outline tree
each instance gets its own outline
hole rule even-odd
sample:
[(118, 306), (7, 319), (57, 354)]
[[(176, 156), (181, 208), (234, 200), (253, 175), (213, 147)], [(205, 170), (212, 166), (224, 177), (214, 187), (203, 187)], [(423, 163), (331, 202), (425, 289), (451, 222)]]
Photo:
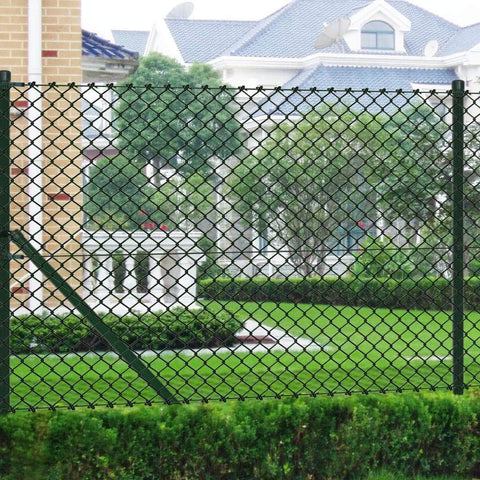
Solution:
[(94, 230), (98, 229), (111, 230), (135, 230), (141, 228), (159, 228), (162, 224), (169, 228), (181, 227), (186, 228), (196, 227), (205, 217), (205, 213), (214, 205), (214, 188), (201, 174), (187, 175), (179, 172), (166, 179), (159, 188), (145, 175), (143, 165), (122, 156), (101, 159), (89, 171), (89, 181), (84, 189), (85, 195), (84, 210), (87, 216), (87, 228)]
[[(414, 104), (392, 116), (386, 125), (390, 138), (388, 145), (390, 153), (386, 161), (386, 174), (379, 185), (381, 210), (389, 224), (401, 219), (404, 223), (403, 239), (405, 248), (413, 252), (425, 251), (423, 264), (425, 273), (429, 274), (450, 276), (452, 259), (452, 174), (453, 175), (450, 126), (445, 117), (439, 117), (427, 103)], [(465, 131), (465, 179), (464, 189), (465, 195), (464, 208), (465, 238), (464, 243), (465, 261), (467, 265), (477, 249), (479, 207), (479, 158), (477, 154), (479, 145), (479, 125), (473, 120)]]
[(234, 107), (233, 92), (221, 85), (221, 74), (206, 64), (193, 64), (188, 70), (174, 60), (157, 53), (152, 53), (140, 60), (139, 66), (136, 72), (116, 88), (119, 99), (115, 106), (115, 127), (117, 134), (116, 145), (123, 155), (134, 161), (153, 164), (157, 172), (155, 181), (159, 186), (161, 178), (158, 173), (163, 166), (169, 165), (185, 172), (211, 172), (211, 167), (208, 161), (214, 157), (225, 159), (233, 155), (241, 146), (241, 126), (235, 117), (239, 106)]
[(321, 275), (326, 273), (326, 258), (335, 243), (340, 241), (340, 230), (352, 228), (375, 213), (375, 186), (378, 181), (378, 172), (387, 153), (385, 147), (386, 135), (381, 118), (368, 113), (358, 113), (352, 108), (325, 105), (318, 110), (311, 112), (297, 122), (286, 121), (274, 128), (268, 139), (261, 147), (235, 168), (228, 180), (235, 203), (235, 208), (240, 214), (245, 224), (250, 225), (258, 231), (263, 232), (267, 226), (272, 233), (272, 240), (285, 250), (284, 255), (303, 276)]
[(379, 186), (380, 202), (383, 215), (391, 223), (401, 218), (417, 243), (421, 240), (418, 235), (413, 235), (424, 225), (428, 223), (432, 225), (440, 211), (439, 203), (444, 196), (448, 196), (451, 189), (451, 157), (447, 139), (448, 125), (444, 119), (440, 118), (428, 104), (424, 103), (420, 105), (412, 105), (393, 115), (385, 125), (389, 135), (388, 147), (390, 152), (385, 163), (385, 175)]

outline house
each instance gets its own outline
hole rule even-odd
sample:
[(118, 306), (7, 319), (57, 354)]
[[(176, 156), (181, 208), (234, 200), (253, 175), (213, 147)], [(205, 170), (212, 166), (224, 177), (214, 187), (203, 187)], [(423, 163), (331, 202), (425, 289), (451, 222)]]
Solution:
[[(195, 62), (206, 62), (221, 72), (226, 85), (253, 87), (258, 86), (309, 89), (371, 89), (436, 91), (427, 100), (443, 115), (450, 105), (444, 100), (444, 92), (451, 88), (452, 81), (459, 79), (464, 80), (468, 89), (475, 91), (480, 89), (480, 24), (464, 27), (460, 27), (405, 0), (291, 0), (288, 4), (265, 18), (257, 21), (197, 20), (190, 18), (188, 9), (178, 16), (170, 15), (163, 19), (149, 32), (143, 32), (143, 55), (155, 50), (175, 58), (187, 66)], [(292, 96), (286, 103), (276, 102), (268, 105), (260, 92), (245, 124), (251, 133), (250, 148), (254, 148), (266, 135), (268, 124), (274, 116), (276, 120), (294, 115), (299, 100)], [(252, 262), (266, 266), (285, 263), (285, 258), (265, 248), (265, 238), (254, 233), (250, 240), (258, 252), (249, 258), (234, 257), (238, 271), (247, 271)], [(132, 49), (141, 32), (114, 31), (114, 39)], [(219, 239), (222, 250), (232, 249), (228, 237), (238, 236), (238, 227)], [(354, 248), (361, 239), (362, 232), (356, 232), (354, 236), (339, 243)], [(245, 244), (237, 249), (245, 250)]]
[[(159, 21), (151, 32), (142, 32), (145, 40), (142, 54), (157, 50), (187, 65), (197, 62), (207, 62), (222, 72), (225, 83), (235, 86), (295, 87), (340, 88), (372, 88), (402, 89), (448, 87), (453, 79), (464, 79), (469, 89), (480, 86), (480, 24), (462, 28), (405, 0), (345, 0), (333, 2), (329, 0), (292, 0), (287, 5), (260, 21), (201, 20), (168, 17)], [(115, 41), (131, 49), (141, 32), (113, 31)]]

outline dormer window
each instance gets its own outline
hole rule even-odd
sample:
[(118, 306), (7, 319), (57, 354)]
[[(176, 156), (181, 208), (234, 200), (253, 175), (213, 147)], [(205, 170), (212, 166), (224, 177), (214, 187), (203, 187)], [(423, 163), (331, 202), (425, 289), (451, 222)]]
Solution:
[(366, 23), (363, 27), (361, 33), (361, 48), (371, 50), (395, 50), (395, 32), (393, 27), (385, 22), (376, 20)]

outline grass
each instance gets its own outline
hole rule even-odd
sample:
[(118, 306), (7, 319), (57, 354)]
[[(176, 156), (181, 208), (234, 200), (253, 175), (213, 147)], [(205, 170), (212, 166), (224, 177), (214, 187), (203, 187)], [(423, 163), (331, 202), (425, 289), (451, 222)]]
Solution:
[[(264, 398), (286, 395), (350, 394), (360, 392), (404, 391), (422, 389), (450, 389), (452, 362), (450, 355), (451, 320), (449, 312), (434, 312), (305, 305), (262, 303), (209, 302), (205, 305), (215, 312), (225, 308), (246, 320), (251, 318), (267, 326), (283, 329), (292, 335), (311, 339), (328, 348), (314, 351), (291, 352), (203, 354), (194, 357), (172, 353), (143, 358), (177, 398), (182, 401), (219, 400), (230, 398)], [(103, 354), (91, 353), (85, 354), (51, 355), (31, 355), (14, 357), (11, 362), (13, 391), (11, 403), (14, 408), (21, 409), (55, 406), (76, 406), (159, 402), (157, 395), (125, 363), (110, 353)], [(480, 326), (480, 313), (472, 312), (467, 315), (465, 329), (468, 333), (465, 342), (468, 354), (465, 358), (467, 384), (478, 385), (480, 377)]]

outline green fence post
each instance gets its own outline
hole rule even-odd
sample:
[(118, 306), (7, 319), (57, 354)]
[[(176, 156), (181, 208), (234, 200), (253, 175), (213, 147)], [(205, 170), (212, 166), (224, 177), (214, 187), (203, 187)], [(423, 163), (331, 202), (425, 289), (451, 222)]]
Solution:
[(10, 402), (10, 287), (9, 256), (9, 239), (8, 234), (10, 221), (9, 196), (9, 169), (10, 121), (9, 117), (10, 105), (10, 89), (11, 75), (9, 71), (0, 71), (0, 415), (9, 412)]
[(453, 353), (453, 393), (459, 395), (463, 394), (464, 388), (464, 271), (464, 165), (464, 105), (465, 85), (463, 81), (457, 80), (452, 83), (453, 102), (452, 117), (453, 182), (453, 264), (452, 293)]

